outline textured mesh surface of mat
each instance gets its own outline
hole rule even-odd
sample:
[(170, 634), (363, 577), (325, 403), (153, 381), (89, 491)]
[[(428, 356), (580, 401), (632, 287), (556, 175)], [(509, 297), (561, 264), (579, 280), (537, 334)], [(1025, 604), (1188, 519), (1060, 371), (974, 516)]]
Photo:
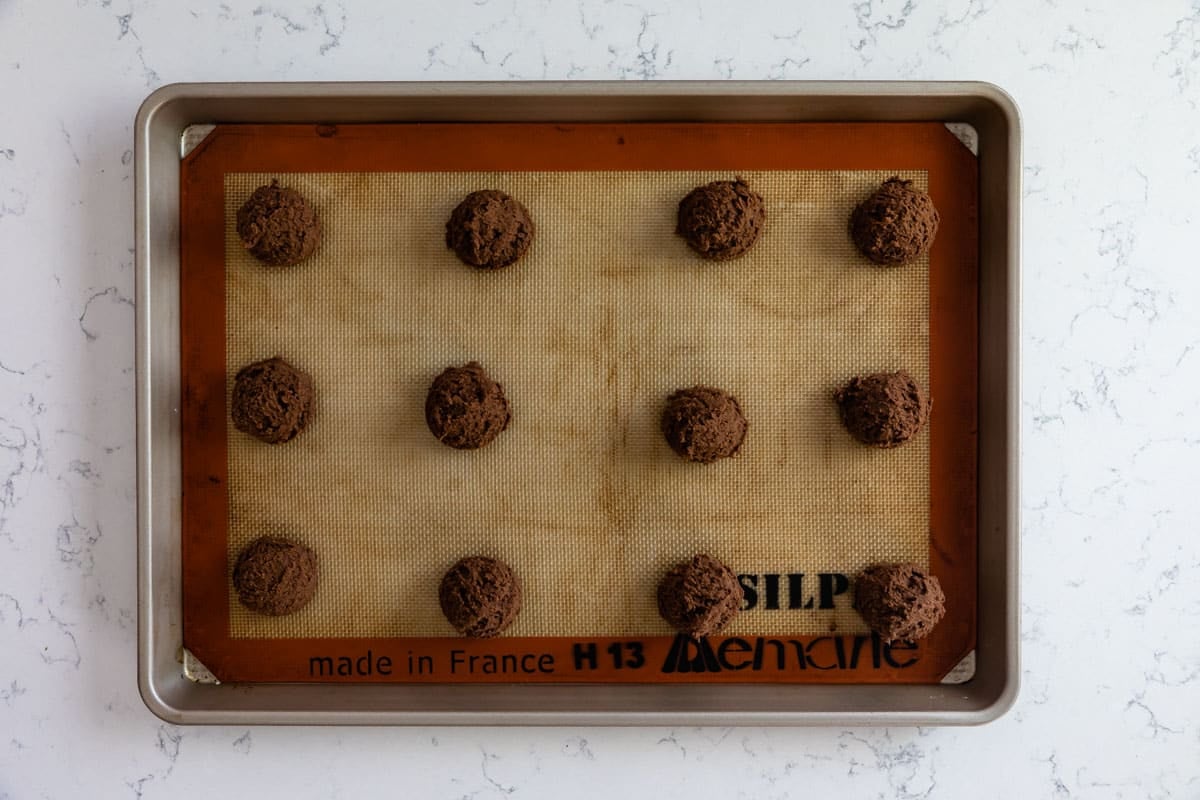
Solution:
[[(894, 451), (856, 444), (839, 425), (831, 393), (853, 374), (905, 368), (928, 386), (928, 261), (893, 269), (875, 267), (856, 253), (847, 233), (849, 211), (892, 171), (740, 172), (765, 201), (768, 218), (759, 242), (743, 259), (721, 263), (700, 260), (674, 232), (677, 202), (694, 186), (738, 173), (670, 172), (230, 174), (225, 177), (228, 379), (249, 361), (280, 355), (314, 376), (316, 413), (307, 431), (289, 444), (269, 447), (229, 428), (230, 558), (259, 534), (286, 535), (318, 552), (321, 585), (311, 605), (289, 618), (258, 617), (230, 602), (231, 633), (238, 637), (453, 636), (437, 605), (437, 585), (443, 570), (464, 554), (489, 554), (510, 563), (523, 581), (525, 602), (510, 636), (666, 634), (655, 605), (656, 579), (674, 562), (705, 551), (758, 581), (759, 603), (736, 618), (728, 633), (775, 635), (865, 631), (845, 591), (832, 610), (802, 607), (818, 590), (818, 573), (848, 574), (879, 560), (929, 561), (929, 433)], [(476, 359), (504, 386), (513, 414), (509, 429), (482, 451), (456, 451), (437, 443), (425, 425), (422, 407), (431, 379), (445, 367)], [(537, 225), (536, 239), (523, 261), (499, 272), (479, 272), (459, 262), (444, 244), (444, 222), (463, 195), (477, 188), (501, 188), (525, 203)], [(314, 257), (295, 268), (267, 268), (242, 251), (234, 227), (236, 209), (255, 188), (275, 177), (316, 203), (325, 237)], [(750, 429), (740, 455), (711, 465), (684, 463), (666, 446), (657, 424), (668, 393), (696, 384), (720, 386), (739, 398)], [(791, 580), (780, 578), (780, 609), (766, 608), (766, 574), (803, 574), (801, 598), (788, 597)], [(925, 172), (899, 172), (925, 189)]]

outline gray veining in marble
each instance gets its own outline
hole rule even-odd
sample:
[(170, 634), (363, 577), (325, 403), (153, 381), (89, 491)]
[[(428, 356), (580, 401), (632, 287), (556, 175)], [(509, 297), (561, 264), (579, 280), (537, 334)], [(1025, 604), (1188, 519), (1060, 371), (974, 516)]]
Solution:
[[(252, 791), (290, 797), (506, 797), (610, 796), (811, 798), (827, 793), (874, 798), (1200, 798), (1200, 328), (1200, 278), (1195, 245), (1200, 227), (1200, 1), (1090, 2), (1079, 0), (862, 0), (840, 3), (631, 0), (506, 0), (154, 3), (147, 0), (0, 0), (0, 266), (5, 290), (0, 337), (0, 798), (240, 796)], [(133, 418), (132, 119), (140, 99), (162, 83), (183, 80), (518, 79), (986, 79), (1004, 86), (1022, 106), (1025, 130), (1023, 689), (1012, 713), (984, 729), (776, 730), (744, 729), (600, 730), (172, 728), (144, 711), (135, 683)]]

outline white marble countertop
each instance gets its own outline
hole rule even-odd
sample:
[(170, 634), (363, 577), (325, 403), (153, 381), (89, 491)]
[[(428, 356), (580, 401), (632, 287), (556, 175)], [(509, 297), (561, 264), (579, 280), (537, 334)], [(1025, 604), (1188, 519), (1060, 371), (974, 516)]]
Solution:
[[(816, 797), (842, 787), (847, 797), (1200, 798), (1200, 343), (1200, 262), (1200, 5), (1194, 0), (1088, 3), (1077, 0), (864, 0), (855, 3), (483, 0), (417, 3), (260, 0), (183, 4), (130, 0), (0, 0), (0, 263), (6, 292), (0, 322), (0, 798), (237, 796), (354, 797), (387, 793), (416, 797), (709, 796)], [(1006, 718), (980, 729), (455, 729), (175, 728), (145, 710), (135, 684), (132, 123), (139, 101), (161, 83), (186, 80), (541, 79), (980, 79), (994, 81), (1015, 95), (1025, 120), (1023, 671), (1021, 698)]]

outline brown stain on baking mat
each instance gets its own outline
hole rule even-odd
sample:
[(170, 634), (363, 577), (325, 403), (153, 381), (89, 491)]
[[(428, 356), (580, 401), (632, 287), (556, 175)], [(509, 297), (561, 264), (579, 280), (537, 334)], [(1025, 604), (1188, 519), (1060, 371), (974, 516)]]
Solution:
[[(341, 125), (333, 136), (309, 126), (220, 126), (182, 164), (182, 266), (184, 644), (222, 680), (936, 682), (975, 645), (977, 179), (975, 159), (939, 124)], [(873, 560), (927, 563), (946, 588), (949, 614), (933, 634), (911, 651), (884, 646), (864, 631), (842, 578)], [(932, 254), (906, 269), (879, 269), (856, 255), (845, 231), (850, 207), (893, 173), (927, 187), (944, 218)], [(935, 403), (931, 428), (904, 448), (883, 452), (858, 446), (838, 427), (831, 389), (854, 373), (903, 367), (930, 384)], [(654, 584), (666, 566), (697, 551), (711, 551), (741, 573), (756, 602), (706, 646), (675, 639), (654, 611)], [(312, 426), (293, 442), (272, 448), (242, 436), (227, 421), (227, 382), (242, 363), (279, 354), (313, 373), (319, 398)], [(485, 449), (465, 454), (439, 446), (424, 427), (420, 408), (429, 382), (442, 367), (476, 358), (486, 364), (513, 402), (513, 426)], [(701, 261), (672, 232), (677, 199), (697, 183), (739, 175), (766, 198), (768, 219), (761, 239), (745, 258), (722, 264)], [(239, 547), (261, 534), (289, 534), (319, 552), (322, 585), (310, 606), (289, 618), (252, 616), (231, 599), (228, 568)], [(437, 578), (455, 559), (476, 551), (511, 562), (525, 584), (525, 608), (506, 636), (480, 643), (455, 638), (436, 607)], [(458, 263), (442, 241), (443, 220), (467, 190), (501, 187), (527, 204), (539, 229), (527, 258), (499, 273), (480, 274)], [(241, 250), (232, 227), (233, 212), (253, 188), (275, 176), (315, 201), (327, 233), (314, 258), (294, 268), (264, 268)], [(737, 394), (752, 425), (745, 448), (736, 458), (706, 467), (678, 461), (656, 431), (657, 413), (670, 390), (704, 381)]]

